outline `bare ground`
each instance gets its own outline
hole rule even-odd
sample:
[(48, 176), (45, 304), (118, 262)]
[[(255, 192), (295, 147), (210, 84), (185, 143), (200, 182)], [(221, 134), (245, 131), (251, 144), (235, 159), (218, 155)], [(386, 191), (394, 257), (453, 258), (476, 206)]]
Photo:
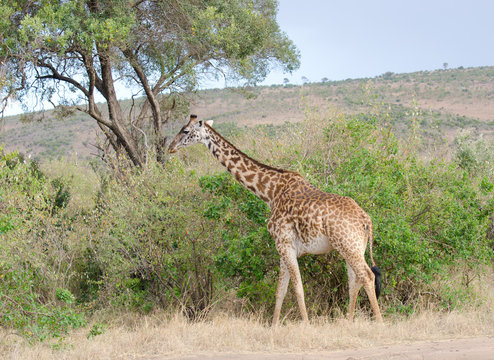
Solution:
[(437, 341), (411, 343), (377, 347), (355, 350), (336, 351), (330, 352), (279, 354), (259, 353), (241, 354), (201, 353), (175, 357), (161, 357), (149, 358), (149, 360), (167, 359), (194, 360), (198, 359), (237, 360), (323, 360), (381, 360), (385, 359), (430, 360), (458, 360), (463, 359), (490, 360), (494, 359), (494, 337), (483, 337), (481, 338), (461, 339)]

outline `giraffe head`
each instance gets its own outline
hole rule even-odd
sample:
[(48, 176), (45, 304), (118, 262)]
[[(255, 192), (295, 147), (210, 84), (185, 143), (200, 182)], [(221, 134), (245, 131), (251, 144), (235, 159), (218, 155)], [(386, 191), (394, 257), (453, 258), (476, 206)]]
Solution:
[[(202, 120), (197, 120), (197, 115), (191, 115), (189, 121), (179, 132), (172, 141), (168, 148), (168, 153), (174, 153), (181, 148), (198, 143), (203, 141), (206, 136), (206, 128)], [(209, 125), (212, 125), (212, 120), (205, 122)]]

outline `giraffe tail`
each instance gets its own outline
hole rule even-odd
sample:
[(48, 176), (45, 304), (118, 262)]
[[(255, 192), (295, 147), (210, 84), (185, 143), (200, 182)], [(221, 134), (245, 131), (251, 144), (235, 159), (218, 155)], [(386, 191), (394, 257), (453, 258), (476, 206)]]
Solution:
[(369, 242), (369, 246), (371, 262), (372, 266), (371, 269), (375, 276), (375, 288), (376, 298), (379, 298), (381, 291), (381, 276), (382, 274), (379, 268), (377, 267), (373, 258), (373, 235), (372, 224), (371, 222), (365, 226), (365, 230), (366, 230)]
[(381, 291), (381, 273), (380, 269), (376, 266), (372, 266), (371, 269), (375, 276), (375, 288), (376, 298), (379, 298)]

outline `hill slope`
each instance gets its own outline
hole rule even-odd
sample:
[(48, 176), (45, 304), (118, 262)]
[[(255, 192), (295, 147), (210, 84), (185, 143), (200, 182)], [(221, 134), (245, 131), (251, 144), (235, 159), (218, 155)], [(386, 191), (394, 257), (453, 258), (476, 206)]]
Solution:
[[(191, 111), (204, 118), (213, 119), (218, 123), (231, 122), (239, 125), (278, 124), (303, 121), (307, 109), (315, 107), (323, 111), (330, 109), (345, 113), (355, 113), (366, 112), (373, 108), (385, 109), (392, 123), (397, 127), (405, 131), (409, 125), (406, 114), (413, 112), (423, 128), (441, 132), (447, 142), (452, 142), (459, 129), (472, 129), (490, 138), (494, 132), (494, 67), (480, 67), (476, 68), (442, 70), (404, 74), (387, 73), (373, 79), (358, 79), (332, 82), (307, 84), (303, 86), (281, 86), (259, 87), (248, 89), (253, 98), (248, 99), (242, 91), (228, 89), (202, 90), (193, 95)], [(4, 119), (0, 129), (0, 144), (3, 143), (6, 150), (17, 150), (42, 159), (63, 156), (87, 157), (95, 149), (90, 145), (96, 143), (97, 126), (93, 120), (84, 114), (78, 113), (63, 120), (56, 120), (52, 112), (46, 112), (42, 121), (22, 122), (20, 116), (8, 117)]]

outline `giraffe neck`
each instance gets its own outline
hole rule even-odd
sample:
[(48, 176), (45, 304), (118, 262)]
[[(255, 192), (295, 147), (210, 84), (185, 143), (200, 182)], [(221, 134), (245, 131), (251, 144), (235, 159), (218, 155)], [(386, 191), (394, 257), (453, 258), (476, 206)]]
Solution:
[(277, 169), (261, 163), (251, 158), (239, 150), (209, 126), (205, 124), (206, 128), (207, 136), (202, 140), (212, 154), (235, 178), (238, 181), (260, 198), (269, 204), (283, 188), (285, 184), (287, 171), (281, 169)]

